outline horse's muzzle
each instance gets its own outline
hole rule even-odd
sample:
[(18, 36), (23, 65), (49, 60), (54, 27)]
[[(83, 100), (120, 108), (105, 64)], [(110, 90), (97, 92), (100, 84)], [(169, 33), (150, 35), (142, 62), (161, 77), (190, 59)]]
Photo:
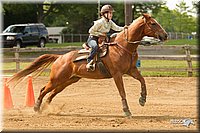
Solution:
[(167, 33), (162, 33), (164, 34), (161, 34), (157, 37), (162, 41), (164, 41), (168, 39), (168, 37)]

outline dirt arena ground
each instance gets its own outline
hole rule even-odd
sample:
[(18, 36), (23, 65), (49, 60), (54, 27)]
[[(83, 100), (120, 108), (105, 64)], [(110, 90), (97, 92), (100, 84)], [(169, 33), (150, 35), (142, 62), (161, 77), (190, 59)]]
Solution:
[[(4, 110), (3, 117), (3, 130), (6, 131), (62, 131), (122, 131), (157, 131), (161, 130), (168, 131), (180, 130), (189, 131), (198, 131), (198, 103), (197, 99), (198, 95), (197, 88), (198, 83), (197, 82), (198, 78), (192, 77), (145, 77), (148, 93), (146, 105), (143, 107), (139, 105), (138, 101), (140, 94), (140, 83), (131, 77), (125, 76), (124, 80), (128, 103), (133, 116), (129, 118), (124, 117), (122, 110), (121, 99), (118, 93), (118, 91), (114, 83), (113, 79), (94, 80), (92, 79), (83, 79), (67, 88), (55, 97), (49, 107), (41, 113), (35, 113), (32, 107), (24, 107), (27, 87), (27, 80), (25, 80), (14, 89), (10, 89), (11, 91), (14, 107), (14, 109)], [(48, 80), (46, 77), (40, 77), (33, 81), (34, 94), (36, 100), (39, 94), (39, 91)], [(187, 118), (191, 119), (195, 123), (185, 127), (182, 122)], [(44, 100), (46, 100), (45, 96)]]

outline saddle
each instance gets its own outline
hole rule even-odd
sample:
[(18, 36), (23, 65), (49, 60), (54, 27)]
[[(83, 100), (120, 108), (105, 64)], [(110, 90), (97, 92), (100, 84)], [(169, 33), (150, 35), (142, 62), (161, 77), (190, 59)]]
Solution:
[[(76, 58), (74, 58), (73, 62), (81, 61), (82, 60), (86, 60), (88, 57), (91, 51), (91, 48), (86, 44), (88, 43), (85, 43), (81, 46), (84, 48), (80, 50), (79, 49), (78, 54)], [(106, 55), (108, 51), (108, 45), (103, 44), (100, 46), (99, 47), (96, 55), (100, 57), (98, 58), (101, 58), (105, 56), (106, 56)]]
[[(108, 49), (109, 45), (112, 45), (117, 43), (112, 43), (114, 40), (117, 34), (115, 32), (114, 34), (110, 36), (109, 42), (104, 41), (108, 39), (103, 38), (103, 40), (101, 37), (99, 41), (98, 39), (98, 50), (96, 55), (93, 60), (93, 62), (94, 70), (91, 71), (95, 71), (95, 67), (97, 63), (97, 66), (102, 74), (106, 77), (111, 77), (111, 75), (109, 71), (104, 64), (101, 59), (102, 58), (106, 56), (108, 52)], [(88, 57), (90, 53), (91, 49), (87, 44), (88, 43), (83, 43), (82, 47), (84, 48), (78, 51), (77, 52), (76, 56), (74, 57), (73, 62), (79, 62), (77, 61), (87, 60)]]
[[(96, 56), (97, 54), (98, 58), (101, 58), (106, 56), (108, 52), (108, 46), (113, 44), (111, 43), (114, 42), (115, 37), (116, 39), (117, 33), (115, 33), (111, 35), (109, 41), (107, 41), (105, 40), (109, 40), (104, 37), (101, 38), (101, 36), (98, 41), (98, 46), (99, 46)], [(77, 55), (74, 59), (73, 62), (82, 61), (80, 60), (85, 60), (87, 59), (89, 55), (91, 50), (87, 43), (83, 43), (82, 45), (83, 49), (79, 50)]]

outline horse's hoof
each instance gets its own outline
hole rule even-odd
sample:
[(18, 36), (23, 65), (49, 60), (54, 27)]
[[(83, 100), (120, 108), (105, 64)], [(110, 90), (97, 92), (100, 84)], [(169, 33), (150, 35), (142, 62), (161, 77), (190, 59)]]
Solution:
[(43, 111), (47, 109), (48, 109), (49, 105), (49, 102), (45, 102), (41, 108), (40, 110)]
[(146, 98), (142, 97), (140, 97), (139, 100), (139, 104), (142, 106), (144, 106), (146, 101)]
[(34, 110), (35, 112), (39, 112), (40, 108), (36, 106), (34, 106)]
[(124, 112), (124, 113), (127, 118), (131, 118), (132, 115), (130, 111), (128, 111)]

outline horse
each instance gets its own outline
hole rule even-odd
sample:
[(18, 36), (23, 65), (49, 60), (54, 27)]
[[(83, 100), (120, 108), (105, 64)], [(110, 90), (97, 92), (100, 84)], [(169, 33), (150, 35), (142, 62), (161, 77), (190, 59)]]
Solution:
[(78, 81), (82, 78), (98, 79), (113, 78), (117, 88), (121, 97), (122, 105), (122, 109), (126, 116), (130, 116), (132, 115), (129, 109), (128, 103), (126, 99), (126, 95), (123, 82), (123, 75), (125, 74), (129, 75), (140, 82), (141, 86), (141, 91), (139, 101), (140, 106), (144, 106), (146, 102), (147, 93), (145, 81), (143, 77), (138, 70), (136, 66), (136, 63), (138, 59), (138, 55), (137, 48), (141, 41), (144, 36), (147, 36), (157, 38), (163, 41), (167, 40), (167, 33), (162, 27), (151, 15), (147, 14), (143, 14), (136, 19), (122, 31), (118, 33), (114, 41), (117, 44), (108, 46), (108, 52), (106, 56), (101, 58), (102, 62), (104, 63), (110, 74), (108, 77), (102, 74), (99, 69), (95, 69), (95, 71), (87, 71), (86, 66), (86, 60), (79, 61), (73, 62), (74, 57), (77, 53), (77, 50), (71, 51), (62, 55), (52, 54), (45, 54), (38, 57), (28, 66), (24, 69), (20, 71), (15, 74), (8, 80), (7, 84), (9, 85), (18, 84), (22, 79), (28, 75), (41, 72), (46, 68), (51, 65), (51, 69), (48, 83), (41, 89), (38, 97), (36, 102), (34, 106), (34, 111), (37, 112), (41, 111), (40, 107), (43, 99), (46, 94), (49, 93), (45, 104), (49, 105), (54, 97), (68, 86)]

